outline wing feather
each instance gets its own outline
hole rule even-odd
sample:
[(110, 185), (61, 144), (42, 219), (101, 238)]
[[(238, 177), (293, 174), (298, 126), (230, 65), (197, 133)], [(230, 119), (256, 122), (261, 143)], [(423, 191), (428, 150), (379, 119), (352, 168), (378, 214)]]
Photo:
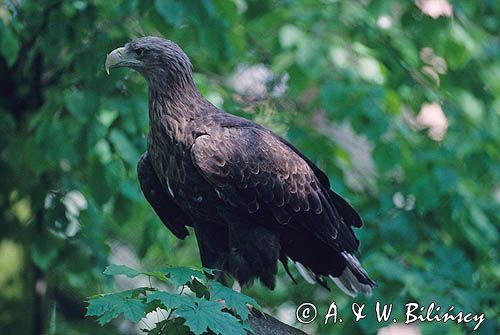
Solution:
[(233, 206), (244, 208), (251, 214), (261, 211), (269, 211), (275, 218), (275, 224), (288, 225), (295, 229), (307, 229), (323, 241), (340, 249), (342, 241), (336, 241), (341, 218), (329, 198), (328, 191), (321, 184), (314, 171), (303, 158), (281, 141), (277, 140), (274, 134), (257, 128), (241, 127), (221, 127), (197, 138), (191, 152), (193, 162), (202, 174), (215, 188), (220, 197)]
[(154, 210), (166, 227), (170, 229), (175, 236), (181, 239), (183, 239), (190, 234), (185, 226), (192, 226), (191, 218), (178, 206), (161, 184), (154, 171), (147, 153), (144, 153), (139, 160), (137, 167), (138, 177), (143, 194)]

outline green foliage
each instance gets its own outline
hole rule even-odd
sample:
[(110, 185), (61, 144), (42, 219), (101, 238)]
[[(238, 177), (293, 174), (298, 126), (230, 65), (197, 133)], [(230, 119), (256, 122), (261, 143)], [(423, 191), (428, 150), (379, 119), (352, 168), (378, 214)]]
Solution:
[(244, 320), (248, 318), (249, 311), (246, 305), (248, 304), (258, 308), (258, 305), (255, 300), (249, 297), (242, 294), (238, 294), (233, 290), (224, 286), (219, 283), (214, 281), (209, 284), (210, 290), (210, 294), (213, 299), (219, 299), (224, 300), (228, 308), (234, 309), (237, 314)]
[[(152, 287), (138, 288), (121, 292), (94, 296), (90, 298), (86, 315), (97, 317), (99, 324), (104, 325), (121, 315), (127, 320), (138, 323), (150, 312), (157, 311), (163, 315), (162, 310), (169, 315), (162, 320), (157, 322), (154, 328), (142, 330), (149, 334), (192, 334), (199, 335), (210, 331), (215, 334), (247, 334), (244, 323), (248, 318), (249, 314), (247, 304), (259, 309), (261, 308), (253, 299), (223, 286), (217, 282), (209, 281), (203, 271), (185, 267), (169, 267), (160, 271), (142, 272), (123, 265), (109, 265), (103, 273), (107, 275), (123, 275), (132, 278), (142, 275), (148, 276), (150, 281), (154, 278), (171, 285), (170, 290), (166, 291)], [(192, 293), (186, 293), (185, 287), (190, 287)], [(236, 309), (235, 317), (231, 313), (231, 308)]]
[[(0, 334), (49, 333), (53, 334), (112, 333), (124, 332), (124, 322), (111, 322), (104, 327), (84, 318), (84, 299), (98, 291), (132, 290), (115, 309), (110, 301), (107, 317), (123, 314), (134, 321), (146, 312), (151, 292), (135, 282), (124, 287), (123, 280), (139, 280), (145, 275), (169, 285), (190, 287), (196, 298), (208, 303), (213, 295), (224, 298), (232, 314), (225, 312), (220, 318), (245, 317), (244, 304), (252, 302), (205, 281), (200, 273), (186, 273), (181, 266), (201, 265), (194, 236), (180, 242), (169, 234), (141, 195), (135, 172), (136, 161), (146, 147), (148, 112), (146, 82), (135, 72), (122, 68), (105, 75), (104, 62), (107, 52), (138, 36), (148, 34), (162, 35), (179, 43), (192, 60), (196, 83), (203, 94), (229, 112), (255, 120), (285, 136), (329, 174), (333, 187), (358, 209), (366, 225), (359, 232), (362, 263), (379, 285), (371, 300), (355, 299), (360, 302), (380, 301), (400, 306), (409, 301), (433, 301), (487, 314), (481, 334), (499, 334), (500, 265), (498, 243), (500, 239), (500, 86), (499, 1), (448, 0), (454, 15), (434, 18), (424, 13), (413, 1), (379, 0), (353, 1), (251, 0), (147, 1), (125, 0), (117, 1), (8, 0), (0, 2), (0, 223)], [(372, 319), (357, 323), (348, 317), (351, 301), (334, 288), (330, 294), (299, 279), (296, 287), (281, 269), (275, 292), (266, 291), (259, 283), (244, 291), (276, 315), (286, 314), (286, 307), (312, 300), (324, 312), (334, 299), (345, 322), (336, 325), (313, 322), (308, 329), (319, 334), (341, 333), (374, 334), (382, 325)], [(232, 76), (239, 65), (264, 64), (277, 75), (288, 75), (288, 88), (283, 96), (268, 94), (250, 101), (233, 86)], [(181, 267), (138, 274), (133, 271), (113, 279), (101, 273), (107, 263), (135, 264), (160, 270), (167, 263)], [(440, 138), (422, 120), (422, 108), (429, 105), (441, 108), (448, 126)], [(422, 334), (446, 333), (467, 334), (471, 329), (450, 323), (422, 325)], [(188, 327), (180, 317), (156, 325), (156, 332), (186, 334)], [(181, 310), (189, 315), (196, 308), (212, 312), (213, 303)], [(124, 271), (119, 267), (109, 267), (107, 273)], [(192, 327), (211, 327), (208, 322)]]
[(109, 294), (95, 297), (90, 300), (86, 316), (97, 316), (100, 324), (104, 325), (123, 313), (124, 318), (133, 322), (138, 323), (146, 315), (146, 311), (150, 308), (145, 302), (145, 298), (141, 297), (145, 295), (146, 289), (142, 288), (122, 292)]

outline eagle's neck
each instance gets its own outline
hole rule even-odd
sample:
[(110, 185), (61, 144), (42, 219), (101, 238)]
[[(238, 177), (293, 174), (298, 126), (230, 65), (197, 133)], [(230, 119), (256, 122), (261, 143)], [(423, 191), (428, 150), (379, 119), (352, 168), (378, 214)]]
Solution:
[(201, 95), (197, 89), (190, 75), (186, 80), (178, 81), (159, 80), (155, 82), (149, 81), (149, 112), (150, 128), (151, 134), (155, 137), (160, 137), (166, 140), (170, 143), (189, 142), (189, 135), (192, 131), (188, 130), (192, 120), (210, 113), (214, 107), (205, 99)]

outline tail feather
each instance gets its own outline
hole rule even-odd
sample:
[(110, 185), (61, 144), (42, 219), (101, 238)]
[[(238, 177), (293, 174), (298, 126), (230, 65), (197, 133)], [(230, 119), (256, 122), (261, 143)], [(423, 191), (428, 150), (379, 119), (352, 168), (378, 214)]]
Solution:
[(330, 274), (330, 279), (346, 294), (352, 297), (354, 297), (357, 295), (356, 294), (352, 287), (349, 283), (348, 281), (343, 280), (342, 276), (338, 278), (334, 277), (331, 275)]
[(295, 262), (296, 267), (299, 272), (304, 279), (310, 284), (315, 284), (316, 282), (315, 278), (314, 280), (315, 275), (312, 271), (303, 266), (301, 263), (297, 262)]
[(369, 278), (368, 274), (362, 267), (358, 259), (353, 255), (346, 252), (342, 252), (341, 255), (345, 258), (347, 266), (340, 276), (336, 278), (337, 277), (329, 276), (339, 288), (347, 294), (354, 297), (359, 293), (362, 293), (368, 296), (370, 296), (372, 292), (372, 288), (375, 286), (375, 282)]
[[(370, 279), (366, 271), (362, 267), (358, 259), (353, 255), (346, 252), (342, 252), (341, 255), (346, 261), (346, 266), (342, 273), (338, 276), (331, 275), (327, 275), (344, 293), (352, 297), (358, 296), (356, 294), (362, 293), (367, 296), (371, 296), (372, 288), (376, 285), (375, 282)], [(294, 262), (297, 269), (300, 274), (308, 283), (313, 284), (318, 283), (327, 288), (326, 282), (324, 280), (325, 276), (315, 274), (313, 271), (299, 262)]]

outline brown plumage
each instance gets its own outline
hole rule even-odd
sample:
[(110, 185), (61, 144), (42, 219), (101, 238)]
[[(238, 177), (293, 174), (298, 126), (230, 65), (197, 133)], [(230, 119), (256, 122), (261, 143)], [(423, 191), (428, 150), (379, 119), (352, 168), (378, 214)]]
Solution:
[(330, 277), (342, 290), (351, 295), (361, 292), (369, 294), (374, 284), (355, 257), (359, 244), (351, 228), (362, 226), (361, 218), (345, 200), (332, 191), (327, 177), (324, 173), (287, 141), (256, 123), (225, 113), (214, 106), (201, 96), (193, 83), (190, 60), (175, 43), (156, 37), (144, 37), (135, 40), (109, 54), (105, 67), (129, 66), (139, 72), (148, 80), (150, 129), (147, 152), (141, 157), (138, 166), (138, 175), (143, 193), (164, 224), (179, 238), (184, 239), (188, 234), (187, 226), (192, 226), (197, 238), (202, 262), (205, 267), (221, 270), (220, 279), (224, 281), (225, 273), (229, 273), (244, 285), (258, 278), (268, 287), (274, 288), (279, 259), (288, 271), (288, 261), (294, 262), (302, 276), (308, 281), (327, 286), (326, 278)]

